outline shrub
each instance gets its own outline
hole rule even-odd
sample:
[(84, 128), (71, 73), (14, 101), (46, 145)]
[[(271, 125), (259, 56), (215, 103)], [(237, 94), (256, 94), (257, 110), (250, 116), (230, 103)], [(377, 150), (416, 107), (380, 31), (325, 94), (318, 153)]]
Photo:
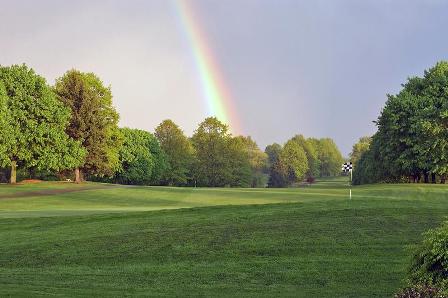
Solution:
[(415, 283), (421, 283), (440, 286), (444, 290), (448, 290), (448, 221), (446, 221), (438, 228), (430, 230), (424, 234), (423, 242), (418, 246), (413, 256), (410, 271), (410, 279)]
[(439, 227), (428, 231), (423, 234), (423, 240), (421, 244), (417, 245), (413, 254), (411, 265), (409, 271), (409, 287), (402, 290), (395, 296), (400, 298), (409, 297), (448, 297), (448, 221), (446, 221)]

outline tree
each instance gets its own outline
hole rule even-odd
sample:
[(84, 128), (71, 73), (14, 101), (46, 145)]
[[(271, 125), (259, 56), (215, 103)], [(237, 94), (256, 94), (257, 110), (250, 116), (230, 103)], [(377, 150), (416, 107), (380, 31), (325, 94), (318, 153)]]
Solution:
[(121, 166), (115, 176), (114, 180), (119, 183), (124, 184), (132, 184), (143, 185), (158, 184), (162, 173), (166, 166), (165, 155), (160, 147), (156, 138), (149, 132), (137, 129), (121, 128), (120, 130), (123, 137), (123, 144), (120, 149), (119, 156)]
[(226, 159), (229, 166), (229, 170), (230, 174), (229, 179), (227, 183), (229, 186), (240, 187), (248, 187), (252, 186), (252, 170), (250, 158), (250, 153), (248, 147), (248, 140), (242, 136), (234, 137), (229, 139), (226, 150)]
[(359, 138), (358, 142), (353, 145), (352, 151), (350, 154), (350, 160), (352, 163), (355, 168), (362, 154), (368, 150), (371, 142), (371, 137), (366, 136)]
[(234, 168), (243, 173), (234, 174), (235, 180), (241, 179), (237, 177), (241, 177), (244, 176), (245, 183), (239, 183), (239, 186), (261, 187), (265, 185), (267, 179), (265, 174), (263, 173), (267, 164), (267, 154), (260, 150), (255, 141), (249, 136), (246, 137), (241, 136), (233, 138), (234, 147), (233, 148), (234, 156), (230, 160), (237, 160), (239, 155), (239, 164), (235, 164)]
[(11, 120), (10, 119), (10, 113), (8, 107), (8, 99), (5, 88), (2, 82), (0, 80), (0, 168), (8, 165), (9, 163), (8, 153), (13, 145), (14, 139), (12, 133), (12, 128), (10, 124)]
[(282, 145), (276, 143), (269, 145), (265, 148), (265, 152), (268, 157), (267, 163), (269, 176), (268, 185), (270, 187), (285, 187), (289, 185), (288, 173), (287, 169), (280, 161), (280, 155), (282, 151)]
[(195, 151), (196, 157), (194, 167), (196, 183), (198, 185), (215, 187), (229, 185), (232, 177), (232, 167), (229, 161), (229, 144), (231, 139), (231, 135), (228, 131), (228, 126), (219, 121), (216, 117), (207, 117), (199, 126), (192, 137), (192, 141)]
[(309, 141), (317, 150), (318, 157), (319, 161), (319, 173), (320, 177), (333, 176), (338, 175), (341, 171), (341, 166), (343, 162), (343, 158), (337, 146), (333, 140), (329, 138), (315, 139), (310, 138)]
[[(364, 158), (364, 166), (377, 169), (376, 176), (356, 177), (360, 182), (367, 181), (375, 182), (384, 181), (401, 181), (411, 176), (414, 182), (419, 182), (423, 174), (425, 184), (429, 182), (430, 175), (432, 182), (436, 183), (436, 175), (440, 176), (441, 183), (445, 183), (448, 172), (448, 122), (448, 62), (439, 62), (432, 68), (425, 72), (424, 77), (412, 77), (403, 85), (403, 89), (397, 95), (389, 95), (385, 106), (376, 122), (378, 129), (377, 133), (373, 136), (368, 156), (371, 158)], [(354, 172), (355, 176), (360, 175), (369, 175), (364, 171)]]
[(307, 177), (312, 178), (319, 176), (319, 169), (320, 163), (318, 157), (318, 153), (317, 149), (312, 142), (306, 139), (305, 139), (303, 135), (295, 135), (291, 140), (298, 143), (303, 149), (304, 150), (307, 157), (308, 164), (308, 168), (309, 168), (306, 174)]
[(295, 140), (291, 139), (284, 146), (279, 158), (279, 162), (287, 171), (290, 183), (298, 182), (302, 180), (309, 168), (306, 154), (303, 148)]
[(56, 80), (55, 89), (57, 95), (61, 102), (72, 111), (72, 116), (69, 126), (66, 131), (69, 136), (80, 142), (87, 152), (87, 154), (83, 164), (75, 170), (76, 182), (80, 182), (82, 178), (82, 173), (100, 176), (112, 176), (119, 167), (119, 153), (122, 141), (117, 124), (118, 124), (119, 116), (112, 104), (112, 95), (110, 87), (105, 87), (100, 79), (94, 73), (85, 73), (75, 70), (70, 70), (60, 78)]
[(158, 140), (163, 151), (165, 152), (167, 160), (167, 166), (162, 175), (162, 183), (169, 185), (185, 185), (189, 179), (189, 173), (193, 159), (193, 148), (190, 140), (186, 137), (181, 129), (171, 120), (164, 120), (155, 130), (155, 135)]
[(277, 143), (272, 143), (274, 144), (269, 145), (265, 148), (265, 152), (267, 156), (267, 165), (268, 167), (272, 167), (278, 160), (281, 152), (282, 151), (282, 147), (281, 145)]
[(85, 153), (80, 144), (67, 136), (65, 130), (69, 124), (70, 112), (63, 104), (58, 101), (55, 95), (44, 79), (25, 65), (15, 65), (8, 67), (0, 67), (0, 81), (2, 85), (3, 101), (6, 93), (6, 106), (2, 106), (3, 112), (10, 116), (1, 120), (9, 122), (8, 129), (7, 160), (11, 167), (10, 183), (16, 183), (16, 167), (35, 168), (41, 170), (61, 170), (75, 167), (82, 163)]

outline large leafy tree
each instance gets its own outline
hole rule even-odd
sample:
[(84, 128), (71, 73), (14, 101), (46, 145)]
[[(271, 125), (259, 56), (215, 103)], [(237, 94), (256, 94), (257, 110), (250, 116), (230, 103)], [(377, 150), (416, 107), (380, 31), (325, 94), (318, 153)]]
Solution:
[(196, 185), (205, 186), (213, 186), (211, 187), (230, 185), (232, 178), (232, 165), (230, 162), (229, 145), (232, 137), (228, 130), (228, 126), (219, 121), (216, 117), (208, 117), (201, 123), (199, 125), (192, 138), (192, 142), (195, 150), (195, 156), (196, 156), (194, 165), (195, 177), (194, 177)]
[(56, 97), (52, 90), (47, 84), (44, 78), (38, 75), (25, 65), (14, 65), (9, 67), (0, 67), (0, 78), (3, 102), (6, 94), (6, 107), (3, 103), (2, 113), (10, 115), (0, 121), (9, 122), (6, 135), (9, 140), (7, 147), (6, 158), (11, 167), (11, 174), (10, 183), (16, 183), (16, 167), (34, 168), (40, 170), (59, 170), (77, 167), (82, 161), (85, 153), (80, 144), (67, 136), (65, 130), (69, 124), (70, 112)]
[(282, 151), (282, 147), (281, 145), (277, 143), (274, 143), (265, 147), (265, 152), (267, 156), (267, 165), (268, 167), (272, 167), (278, 160), (281, 152)]
[(269, 176), (268, 185), (270, 187), (283, 187), (288, 186), (289, 182), (288, 171), (287, 167), (280, 162), (280, 157), (282, 150), (282, 146), (277, 143), (269, 145), (265, 148), (265, 152), (268, 157), (267, 163)]
[(242, 187), (248, 187), (252, 186), (252, 167), (250, 157), (251, 159), (249, 148), (248, 139), (242, 136), (238, 136), (229, 139), (226, 150), (227, 162), (229, 167), (229, 171), (230, 175), (227, 184), (231, 186)]
[(246, 137), (240, 136), (236, 138), (239, 138), (243, 144), (243, 151), (247, 153), (247, 158), (250, 168), (251, 174), (251, 178), (250, 187), (258, 187), (265, 186), (267, 178), (264, 172), (267, 168), (268, 157), (266, 153), (260, 150), (256, 142), (249, 136)]
[(305, 152), (307, 158), (308, 166), (308, 171), (306, 172), (306, 176), (309, 177), (315, 177), (319, 176), (319, 172), (320, 162), (318, 158), (318, 153), (317, 149), (312, 142), (308, 140), (302, 135), (295, 135), (291, 140), (298, 143), (301, 146)]
[(54, 88), (58, 97), (62, 103), (71, 110), (72, 114), (69, 126), (66, 131), (69, 136), (80, 142), (87, 151), (87, 155), (83, 164), (75, 170), (77, 183), (82, 179), (81, 173), (98, 176), (112, 176), (119, 167), (119, 152), (122, 141), (118, 128), (118, 124), (119, 116), (112, 104), (112, 95), (110, 87), (105, 87), (102, 81), (93, 73), (85, 73), (75, 70), (70, 70), (57, 80)]
[(349, 157), (350, 157), (350, 160), (353, 164), (355, 168), (361, 156), (364, 152), (368, 151), (371, 141), (371, 137), (366, 136), (359, 138), (358, 142), (353, 145), (352, 150)]
[(309, 168), (308, 165), (308, 161), (305, 150), (301, 147), (299, 143), (294, 140), (289, 140), (284, 146), (279, 158), (280, 163), (287, 171), (290, 183), (298, 182), (303, 179), (305, 175)]
[(311, 138), (307, 140), (317, 149), (317, 151), (319, 162), (319, 173), (320, 177), (331, 176), (335, 176), (340, 173), (340, 169), (344, 159), (337, 146), (333, 140), (329, 138), (315, 139)]
[[(364, 161), (363, 166), (376, 169), (374, 177), (364, 170), (354, 172), (357, 181), (361, 183), (365, 181), (370, 182), (397, 180), (401, 180), (408, 176), (412, 176), (414, 181), (420, 181), (422, 174), (425, 182), (429, 182), (430, 174), (432, 182), (436, 182), (436, 176), (439, 175), (441, 182), (445, 182), (448, 169), (448, 62), (440, 62), (426, 72), (423, 77), (414, 77), (409, 79), (397, 95), (389, 95), (385, 106), (376, 122), (378, 130), (372, 139), (372, 143)], [(360, 178), (359, 175), (366, 175)]]
[(189, 174), (193, 159), (193, 148), (191, 143), (182, 130), (171, 120), (164, 120), (155, 130), (155, 135), (159, 142), (161, 147), (166, 154), (167, 162), (167, 166), (162, 175), (162, 183), (169, 185), (185, 185), (189, 179)]
[(149, 132), (137, 129), (121, 128), (120, 130), (123, 137), (123, 145), (122, 145), (119, 153), (120, 161), (120, 168), (114, 178), (116, 182), (124, 184), (132, 184), (143, 185), (158, 184), (161, 174), (166, 166), (165, 155), (160, 146), (156, 138)]

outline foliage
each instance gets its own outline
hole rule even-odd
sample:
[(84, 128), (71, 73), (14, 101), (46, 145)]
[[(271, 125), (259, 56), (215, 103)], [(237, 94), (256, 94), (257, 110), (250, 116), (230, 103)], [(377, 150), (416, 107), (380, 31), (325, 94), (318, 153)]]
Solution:
[(294, 140), (289, 140), (284, 146), (279, 158), (279, 162), (286, 171), (290, 183), (299, 182), (304, 178), (305, 174), (308, 170), (308, 163), (306, 154), (303, 148)]
[(371, 137), (365, 136), (359, 139), (357, 143), (354, 144), (351, 152), (349, 156), (354, 168), (356, 168), (356, 166), (361, 156), (364, 152), (368, 151), (371, 141)]
[(8, 99), (5, 88), (2, 82), (0, 80), (0, 168), (9, 165), (8, 153), (11, 149), (14, 139), (12, 135), (12, 128), (10, 124), (11, 122), (10, 118), (10, 113), (8, 107)]
[(414, 284), (424, 284), (433, 285), (445, 291), (448, 291), (448, 221), (445, 221), (440, 227), (427, 231), (424, 235), (422, 243), (416, 247), (413, 257), (411, 267), (409, 273), (410, 282)]
[(268, 158), (267, 161), (267, 165), (268, 167), (272, 167), (278, 160), (281, 152), (282, 150), (282, 146), (276, 143), (269, 145), (265, 148), (265, 152)]
[(412, 176), (414, 181), (418, 182), (423, 174), (425, 182), (429, 182), (429, 175), (432, 174), (432, 181), (436, 183), (436, 175), (440, 176), (441, 183), (445, 182), (448, 171), (448, 125), (448, 62), (440, 62), (426, 72), (423, 77), (414, 77), (409, 79), (397, 95), (389, 95), (385, 106), (376, 122), (378, 130), (372, 139), (370, 158), (365, 158), (363, 166), (378, 169), (373, 175), (364, 170), (359, 171), (355, 170), (354, 175), (367, 175), (367, 177), (356, 177), (356, 181), (362, 182), (366, 181), (375, 182), (394, 180), (401, 180), (405, 177)]
[(267, 163), (269, 175), (268, 186), (271, 187), (285, 187), (289, 185), (289, 179), (287, 170), (284, 166), (280, 161), (280, 155), (283, 149), (281, 145), (276, 143), (269, 145), (265, 148), (265, 152), (269, 158)]
[(341, 166), (343, 162), (343, 158), (337, 146), (333, 140), (329, 138), (315, 139), (310, 138), (309, 141), (317, 150), (317, 153), (319, 161), (319, 176), (322, 177), (335, 176), (341, 173)]
[[(260, 150), (258, 146), (254, 140), (250, 136), (248, 137), (239, 136), (234, 138), (233, 142), (235, 143), (235, 154), (241, 156), (241, 160), (240, 162), (241, 166), (245, 168), (243, 173), (247, 174), (247, 169), (249, 169), (249, 182), (246, 186), (255, 187), (262, 187), (266, 185), (266, 176), (263, 172), (265, 171), (267, 164), (267, 154)], [(243, 186), (241, 183), (238, 185)], [(239, 165), (234, 165), (237, 167)]]
[(199, 126), (192, 137), (192, 141), (195, 151), (194, 175), (195, 184), (199, 186), (209, 186), (213, 187), (230, 185), (232, 178), (232, 166), (229, 161), (230, 153), (229, 148), (231, 137), (230, 133), (228, 131), (228, 126), (224, 124), (214, 117), (208, 117)]
[(248, 187), (252, 186), (252, 166), (250, 158), (250, 152), (248, 148), (248, 140), (244, 137), (234, 137), (230, 138), (227, 147), (227, 162), (230, 168), (230, 178), (227, 184), (230, 186), (241, 187)]
[[(1, 120), (9, 122), (9, 131), (5, 135), (9, 139), (7, 151), (7, 160), (11, 163), (13, 170), (11, 176), (15, 176), (15, 166), (48, 170), (59, 170), (76, 167), (82, 162), (85, 153), (80, 144), (67, 136), (65, 130), (69, 123), (70, 111), (59, 102), (51, 89), (47, 84), (44, 78), (38, 75), (31, 69), (24, 65), (15, 65), (8, 67), (0, 67), (0, 80), (2, 84), (3, 102), (2, 113), (7, 112), (10, 116)], [(4, 106), (4, 100), (5, 90), (7, 97), (7, 107)]]
[(159, 142), (162, 149), (166, 155), (167, 165), (162, 174), (161, 181), (162, 184), (171, 185), (178, 185), (176, 186), (184, 185), (189, 181), (189, 173), (193, 160), (193, 148), (189, 139), (184, 134), (182, 130), (171, 120), (164, 120), (155, 130), (155, 135)]
[(305, 152), (307, 159), (308, 166), (308, 170), (306, 173), (307, 178), (318, 177), (319, 175), (320, 161), (318, 158), (318, 153), (317, 149), (314, 145), (314, 143), (309, 140), (305, 139), (303, 135), (295, 135), (291, 140), (298, 143), (303, 149)]
[(72, 115), (69, 126), (67, 129), (67, 134), (74, 139), (80, 142), (87, 152), (85, 160), (81, 167), (83, 172), (90, 175), (107, 176), (112, 176), (119, 167), (119, 153), (122, 141), (117, 124), (120, 117), (112, 105), (112, 95), (110, 87), (105, 87), (100, 79), (94, 73), (83, 73), (74, 69), (65, 73), (61, 78), (57, 79), (54, 89), (60, 100), (67, 107), (71, 110)]
[(119, 157), (121, 166), (115, 176), (114, 181), (123, 184), (136, 184), (143, 185), (158, 184), (161, 174), (166, 166), (165, 155), (161, 149), (157, 140), (151, 133), (138, 129), (122, 128), (120, 130), (123, 137), (123, 144), (119, 153)]

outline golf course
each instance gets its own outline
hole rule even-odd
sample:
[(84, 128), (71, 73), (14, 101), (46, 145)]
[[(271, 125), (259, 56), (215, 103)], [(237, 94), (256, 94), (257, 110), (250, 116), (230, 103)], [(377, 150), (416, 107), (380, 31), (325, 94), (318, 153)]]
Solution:
[(321, 180), (310, 186), (280, 189), (192, 188), (127, 186), (93, 183), (78, 184), (59, 182), (0, 186), (0, 296), (106, 296), (113, 297), (131, 295), (174, 296), (238, 296), (363, 297), (390, 297), (403, 285), (409, 263), (411, 245), (421, 242), (421, 233), (440, 224), (448, 213), (448, 190), (446, 185), (416, 184), (377, 184), (352, 187), (352, 196), (350, 200), (346, 176)]

